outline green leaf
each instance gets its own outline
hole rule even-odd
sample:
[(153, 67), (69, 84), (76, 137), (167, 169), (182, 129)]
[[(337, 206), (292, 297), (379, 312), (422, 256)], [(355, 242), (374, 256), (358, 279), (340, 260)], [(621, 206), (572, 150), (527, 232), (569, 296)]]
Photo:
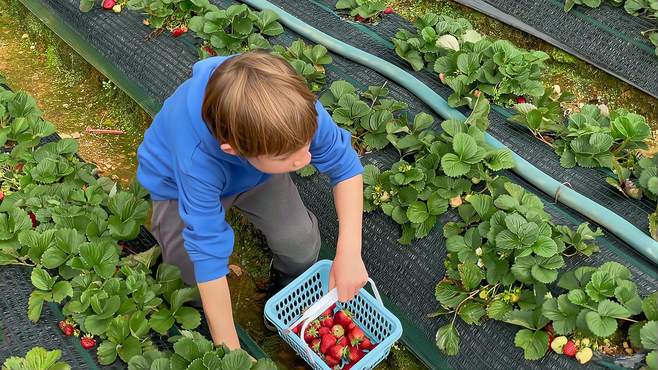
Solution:
[(632, 315), (636, 315), (642, 312), (642, 300), (638, 294), (636, 284), (628, 280), (618, 280), (617, 283), (617, 287), (614, 293), (615, 298), (626, 308), (627, 308)]
[(493, 204), (493, 199), (490, 195), (484, 194), (472, 194), (468, 200), (480, 217), (484, 217), (488, 213), (491, 208)]
[(249, 369), (252, 365), (250, 357), (243, 349), (237, 349), (239, 350), (234, 350), (226, 354), (222, 360), (221, 370), (244, 369)]
[(505, 169), (510, 169), (514, 167), (515, 163), (514, 158), (512, 152), (508, 149), (498, 149), (488, 154), (485, 159), (485, 163), (491, 170), (495, 171), (499, 171)]
[(481, 280), (484, 278), (483, 274), (480, 268), (473, 262), (468, 261), (463, 264), (459, 266), (459, 271), (461, 279), (465, 289), (468, 291), (472, 291), (473, 290), (480, 285)]
[(435, 289), (435, 297), (441, 304), (441, 305), (453, 308), (460, 304), (468, 295), (468, 294), (455, 285), (451, 284), (447, 282), (440, 282)]
[(111, 322), (111, 317), (106, 318), (102, 318), (97, 315), (91, 315), (86, 317), (84, 321), (84, 325), (87, 332), (94, 335), (101, 335), (105, 333), (108, 329)]
[(567, 295), (563, 294), (556, 299), (552, 298), (547, 299), (543, 304), (542, 309), (542, 314), (547, 318), (553, 321), (553, 327), (556, 333), (562, 335), (567, 335), (572, 333), (576, 326), (576, 321), (580, 308), (568, 300)]
[(421, 201), (416, 201), (411, 204), (407, 210), (407, 216), (410, 221), (414, 223), (421, 223), (425, 221), (430, 215), (428, 211), (427, 207), (425, 203)]
[(641, 342), (645, 349), (654, 350), (658, 350), (658, 321), (649, 321), (641, 328), (640, 332)]
[(64, 298), (69, 297), (73, 297), (73, 290), (70, 282), (66, 281), (57, 281), (53, 286), (52, 290), (53, 300), (57, 303), (61, 303)]
[(491, 319), (504, 321), (513, 310), (511, 304), (507, 303), (502, 300), (494, 300), (487, 308), (487, 314)]
[(183, 329), (194, 329), (199, 326), (201, 321), (201, 317), (199, 311), (191, 307), (182, 307), (177, 310), (174, 317), (178, 323), (180, 323)]
[(31, 275), (31, 281), (34, 286), (38, 289), (45, 291), (51, 290), (57, 278), (51, 277), (49, 273), (45, 270), (41, 268), (33, 268)]
[(453, 139), (453, 149), (461, 161), (466, 161), (475, 156), (476, 156), (478, 148), (477, 144), (474, 138), (469, 135), (465, 133), (457, 133)]
[(101, 365), (109, 365), (115, 362), (117, 357), (117, 345), (105, 339), (98, 347), (97, 352), (97, 356), (98, 360)]
[(654, 292), (643, 299), (642, 305), (642, 309), (644, 313), (648, 320), (658, 321), (658, 292)]
[(436, 336), (436, 344), (439, 349), (446, 354), (451, 356), (456, 355), (459, 351), (459, 336), (455, 327), (454, 324), (448, 324), (438, 329)]
[(524, 358), (527, 360), (537, 360), (543, 357), (548, 349), (548, 344), (549, 340), (548, 333), (542, 330), (533, 331), (526, 329), (521, 329), (515, 336), (514, 342), (516, 346), (524, 350)]
[(61, 356), (61, 351), (59, 350), (48, 351), (41, 347), (36, 347), (28, 351), (25, 357), (24, 366), (19, 367), (18, 370), (58, 370), (71, 369), (68, 365), (62, 362), (57, 362)]
[(599, 268), (599, 270), (592, 274), (590, 282), (586, 286), (585, 291), (594, 301), (598, 302), (608, 297), (613, 297), (616, 286), (614, 278), (609, 274)]
[(85, 243), (80, 246), (80, 256), (83, 261), (102, 277), (106, 279), (110, 278), (114, 273), (119, 260), (117, 248), (111, 241), (99, 241), (91, 243)]
[(30, 295), (28, 302), (28, 318), (33, 322), (37, 322), (40, 318), (43, 306), (44, 301), (45, 301), (43, 293), (38, 291), (33, 291)]
[(615, 318), (603, 316), (597, 312), (593, 311), (586, 312), (585, 318), (587, 325), (588, 329), (594, 334), (599, 337), (605, 338), (611, 335), (616, 331), (617, 327), (617, 321)]
[(373, 165), (365, 165), (364, 168), (363, 178), (364, 184), (369, 185), (376, 185), (379, 178), (381, 174), (381, 172), (378, 168)]
[(174, 324), (174, 318), (169, 310), (165, 308), (161, 308), (159, 311), (152, 314), (149, 320), (149, 326), (155, 331), (163, 335), (165, 335), (168, 331)]
[(638, 350), (643, 348), (641, 341), (640, 330), (645, 325), (647, 321), (639, 321), (630, 325), (628, 329), (628, 338), (633, 348)]
[(454, 177), (459, 177), (464, 175), (470, 171), (470, 165), (466, 163), (462, 162), (458, 156), (452, 153), (449, 153), (444, 155), (441, 159), (441, 165), (444, 172), (447, 176)]
[(475, 324), (479, 324), (480, 319), (487, 313), (481, 303), (473, 302), (466, 302), (461, 308), (459, 312), (459, 316), (465, 323), (470, 325)]
[(427, 206), (429, 214), (434, 215), (440, 215), (446, 212), (449, 206), (449, 201), (440, 196), (437, 192), (433, 192), (430, 196), (427, 201)]
[(142, 354), (142, 348), (140, 340), (137, 338), (130, 336), (120, 345), (117, 348), (117, 352), (120, 358), (125, 362), (129, 362), (133, 357), (138, 356)]

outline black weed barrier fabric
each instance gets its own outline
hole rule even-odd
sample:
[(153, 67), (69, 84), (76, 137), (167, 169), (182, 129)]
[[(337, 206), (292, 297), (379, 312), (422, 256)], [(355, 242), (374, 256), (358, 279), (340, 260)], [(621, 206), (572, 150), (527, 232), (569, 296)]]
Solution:
[[(117, 15), (97, 10), (83, 15), (77, 10), (77, 0), (42, 0), (52, 11), (53, 16), (63, 19), (85, 40), (151, 96), (161, 102), (190, 74), (192, 65), (197, 59), (197, 49), (190, 34), (174, 40), (167, 34), (148, 39), (151, 30), (142, 24), (143, 16), (134, 12), (123, 12)], [(434, 297), (434, 287), (444, 274), (443, 261), (446, 251), (441, 225), (457, 217), (456, 211), (451, 211), (442, 217), (440, 223), (429, 236), (408, 246), (402, 246), (397, 243), (400, 233), (399, 226), (379, 211), (365, 215), (363, 253), (369, 272), (381, 291), (395, 303), (405, 316), (423, 330), (423, 338), (416, 338), (432, 345), (437, 328), (446, 323), (444, 319), (431, 319), (426, 316), (437, 309), (437, 303)], [(548, 173), (562, 181), (569, 181), (576, 190), (609, 207), (641, 228), (645, 228), (650, 204), (627, 202), (605, 186), (604, 175), (598, 171), (577, 169), (572, 172), (563, 170), (552, 153), (524, 132), (515, 130), (505, 123), (503, 115), (493, 112), (491, 133)], [(522, 368), (545, 369), (582, 368), (563, 356), (549, 355), (540, 361), (525, 361), (521, 350), (512, 346), (517, 327), (490, 321), (478, 326), (458, 325), (462, 347), (459, 355), (445, 359), (450, 367), (465, 369), (501, 369)], [(396, 15), (369, 29), (347, 24), (334, 14), (329, 3), (306, 1), (274, 2), (316, 28), (402, 66), (403, 62), (386, 45), (385, 40), (396, 32), (397, 28), (410, 26)], [(642, 295), (654, 289), (658, 283), (652, 266), (631, 248), (609, 234), (599, 240), (603, 251), (588, 258), (581, 257), (568, 259), (569, 268), (581, 265), (598, 265), (613, 259), (630, 267)], [(335, 246), (338, 228), (329, 182), (323, 175), (307, 178), (294, 177), (306, 205), (320, 218), (324, 245), (331, 248)], [(369, 85), (382, 84), (387, 80), (376, 72), (332, 54), (334, 62), (327, 68), (327, 86), (334, 81), (344, 79), (361, 89)], [(541, 196), (557, 223), (573, 226), (588, 220), (562, 205), (553, 203), (553, 195), (544, 194), (510, 172), (504, 172), (515, 182)], [(409, 104), (411, 112), (432, 112), (420, 100), (396, 84), (388, 82), (392, 97)], [(385, 169), (398, 159), (393, 150), (365, 155), (364, 164), (370, 163)], [(444, 96), (450, 93), (429, 72), (416, 74), (427, 84)], [(299, 35), (287, 32), (270, 41), (288, 45)], [(214, 0), (215, 4), (225, 7), (235, 2)]]

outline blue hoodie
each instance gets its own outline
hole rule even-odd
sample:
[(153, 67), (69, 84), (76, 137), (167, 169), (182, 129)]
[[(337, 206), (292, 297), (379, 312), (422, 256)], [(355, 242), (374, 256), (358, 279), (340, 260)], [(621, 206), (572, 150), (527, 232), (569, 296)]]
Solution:
[[(149, 129), (145, 131), (144, 139), (137, 152), (139, 162), (136, 179), (150, 192), (152, 200), (178, 200), (180, 217), (186, 225), (183, 231), (184, 244), (195, 267), (196, 282), (206, 282), (225, 276), (228, 272), (228, 260), (232, 252), (235, 235), (225, 219), (225, 211), (220, 203), (221, 198), (238, 194), (253, 188), (267, 180), (270, 176), (254, 168), (245, 158), (231, 155), (220, 150), (219, 143), (209, 130), (202, 118), (201, 109), (207, 83), (215, 68), (230, 57), (213, 57), (196, 63), (193, 67), (192, 77), (180, 85), (164, 103)], [(312, 163), (319, 171), (328, 175), (333, 185), (362, 173), (363, 168), (352, 146), (350, 133), (337, 127), (326, 110), (318, 101), (316, 105), (318, 116), (318, 127), (311, 144)]]

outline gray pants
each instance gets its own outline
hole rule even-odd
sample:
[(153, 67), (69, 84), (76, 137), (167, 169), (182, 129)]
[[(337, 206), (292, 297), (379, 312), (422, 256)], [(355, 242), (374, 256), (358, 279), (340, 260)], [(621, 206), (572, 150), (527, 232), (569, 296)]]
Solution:
[[(279, 271), (286, 278), (296, 277), (317, 261), (321, 242), (317, 219), (304, 205), (296, 187), (288, 174), (274, 175), (266, 182), (241, 194), (220, 199), (225, 211), (234, 206), (263, 233), (273, 254), (273, 268)], [(178, 200), (153, 201), (152, 232), (162, 248), (163, 262), (178, 266), (181, 270), (183, 281), (190, 285), (195, 285), (194, 268), (183, 242), (182, 232), (185, 226), (179, 215)]]

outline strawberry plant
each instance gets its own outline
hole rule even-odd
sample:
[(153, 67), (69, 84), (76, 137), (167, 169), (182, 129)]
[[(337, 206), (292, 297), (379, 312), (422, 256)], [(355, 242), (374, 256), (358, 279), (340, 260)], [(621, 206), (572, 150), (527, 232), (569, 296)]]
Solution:
[(434, 64), (434, 70), (442, 76), (441, 80), (454, 91), (447, 100), (451, 107), (456, 107), (468, 104), (466, 97), (477, 90), (492, 98), (495, 103), (506, 105), (517, 96), (527, 95), (540, 97), (544, 94), (544, 87), (540, 79), (544, 66), (543, 62), (549, 59), (548, 55), (540, 51), (528, 51), (518, 48), (508, 40), (489, 41), (486, 37), (474, 42), (462, 42), (457, 50), (453, 50), (445, 56), (439, 57)]
[(475, 118), (479, 114), (486, 118), (488, 111), (488, 104), (486, 109), (476, 108), (473, 113), (465, 122), (450, 120), (442, 122), (443, 134), (433, 133), (424, 136), (430, 140), (418, 140), (422, 145), (415, 155), (415, 161), (411, 163), (405, 160), (395, 163), (390, 170), (382, 172), (372, 165), (366, 166), (364, 177), (365, 211), (380, 209), (403, 227), (400, 244), (409, 244), (413, 239), (425, 237), (435, 225), (438, 216), (446, 212), (450, 206), (455, 207), (461, 205), (462, 197), (470, 195), (473, 184), (493, 179), (492, 172), (513, 167), (514, 163), (511, 152), (507, 150), (492, 149), (484, 142), (484, 132), (476, 125), (480, 120)]
[(460, 221), (448, 223), (444, 226), (444, 235), (447, 239), (446, 246), (448, 253), (445, 261), (446, 277), (436, 286), (436, 297), (442, 307), (435, 315), (452, 315), (452, 321), (437, 331), (437, 346), (447, 354), (454, 355), (459, 351), (459, 339), (454, 322), (458, 316), (467, 324), (478, 324), (485, 317), (525, 327), (517, 335), (515, 343), (524, 349), (526, 359), (540, 359), (548, 349), (548, 335), (542, 330), (549, 321), (541, 315), (541, 308), (547, 291), (545, 285), (557, 281), (559, 269), (564, 266), (564, 257), (579, 253), (588, 255), (599, 249), (591, 241), (600, 234), (600, 230), (593, 232), (585, 223), (575, 231), (553, 224), (549, 216), (544, 210), (543, 202), (536, 196), (503, 178), (498, 178), (488, 183), (487, 188), (491, 193), (472, 194), (465, 197), (466, 203), (459, 207)]
[(290, 47), (285, 47), (278, 45), (273, 46), (274, 52), (286, 59), (305, 80), (310, 90), (314, 92), (318, 92), (324, 86), (326, 77), (324, 66), (330, 64), (332, 60), (325, 47), (321, 45), (307, 45), (303, 40), (299, 39), (292, 43)]
[(437, 15), (433, 13), (427, 13), (417, 18), (415, 22), (416, 30), (416, 34), (404, 29), (400, 29), (392, 39), (395, 46), (396, 54), (409, 63), (414, 70), (418, 71), (424, 68), (427, 63), (434, 63), (438, 57), (446, 55), (449, 51), (458, 51), (460, 46), (458, 38), (463, 41), (468, 40), (472, 42), (477, 41), (480, 37), (478, 33), (472, 29), (470, 22), (463, 18), (454, 18), (443, 15)]
[(179, 336), (172, 337), (168, 340), (173, 343), (174, 353), (161, 352), (156, 349), (132, 357), (128, 364), (128, 370), (149, 369), (181, 369), (192, 368), (201, 370), (226, 369), (248, 369), (271, 370), (277, 369), (276, 365), (270, 359), (261, 359), (254, 362), (245, 350), (240, 349), (229, 351), (224, 347), (216, 348), (213, 343), (197, 332), (183, 330)]
[(39, 138), (47, 136), (55, 132), (55, 127), (49, 122), (43, 120), (41, 110), (39, 110), (34, 99), (24, 92), (17, 92), (15, 93), (0, 86), (0, 146), (21, 142), (25, 145), (36, 145)]
[(13, 356), (6, 359), (2, 366), (2, 370), (70, 370), (71, 368), (67, 363), (58, 360), (61, 358), (61, 350), (55, 350), (49, 351), (41, 347), (35, 347), (28, 351), (24, 358)]
[(216, 6), (210, 4), (208, 0), (128, 0), (127, 5), (128, 9), (138, 11), (143, 11), (148, 17), (148, 24), (156, 29), (166, 29), (172, 31), (172, 34), (182, 31), (182, 27), (187, 27), (192, 16), (217, 9)]
[(388, 91), (384, 86), (372, 86), (365, 92), (358, 94), (355, 87), (344, 81), (336, 81), (320, 97), (320, 101), (331, 114), (333, 119), (337, 124), (354, 134), (355, 145), (361, 152), (366, 151), (385, 148), (392, 140), (396, 140), (395, 134), (409, 131), (406, 121), (406, 117), (402, 117), (401, 111), (406, 109), (407, 105), (398, 101), (386, 98)]
[(271, 46), (264, 36), (275, 36), (283, 33), (283, 28), (277, 20), (277, 14), (269, 9), (259, 12), (251, 10), (246, 4), (228, 6), (227, 10), (214, 8), (204, 13), (192, 17), (189, 22), (189, 29), (195, 32), (196, 36), (204, 40), (204, 44), (213, 48), (218, 55), (228, 55), (259, 48), (268, 50)]
[(561, 104), (570, 101), (574, 100), (574, 95), (569, 92), (561, 92), (559, 86), (555, 85), (553, 91), (546, 91), (543, 96), (537, 98), (530, 102), (517, 103), (512, 107), (517, 113), (508, 118), (509, 121), (524, 126), (530, 130), (535, 137), (551, 146), (556, 134), (564, 131), (564, 118)]
[(335, 6), (337, 10), (343, 10), (349, 13), (350, 17), (354, 17), (358, 21), (372, 21), (380, 16), (387, 8), (387, 2), (384, 0), (338, 0)]

